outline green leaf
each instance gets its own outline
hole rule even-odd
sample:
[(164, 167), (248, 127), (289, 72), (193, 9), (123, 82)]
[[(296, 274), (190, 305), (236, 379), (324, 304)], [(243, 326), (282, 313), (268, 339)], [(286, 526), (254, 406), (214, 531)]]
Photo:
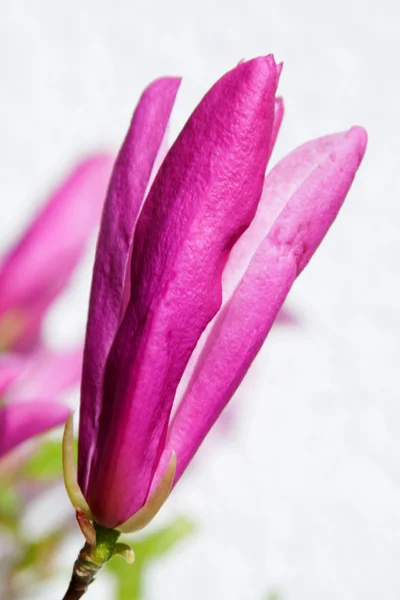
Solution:
[(139, 600), (142, 598), (143, 570), (142, 564), (128, 564), (122, 558), (115, 557), (107, 564), (106, 569), (114, 574), (117, 580), (117, 600)]
[(182, 518), (178, 518), (169, 525), (153, 533), (135, 540), (129, 540), (135, 553), (135, 562), (131, 565), (119, 558), (115, 558), (108, 563), (107, 569), (112, 572), (117, 579), (117, 587), (118, 591), (117, 600), (143, 600), (143, 582), (145, 571), (151, 562), (158, 559), (172, 550), (181, 541), (193, 533), (195, 527), (188, 519)]
[[(22, 475), (32, 479), (46, 480), (47, 481), (56, 479), (62, 475), (61, 442), (52, 440), (49, 440), (40, 445), (38, 449), (34, 453), (25, 464), (22, 469)], [(74, 446), (75, 462), (77, 455), (77, 444), (75, 440)]]
[(167, 526), (153, 533), (141, 538), (133, 543), (136, 559), (136, 561), (144, 561), (161, 556), (168, 552), (178, 543), (183, 539), (187, 537), (194, 532), (195, 528), (194, 524), (187, 519), (180, 517)]
[(18, 519), (21, 508), (21, 503), (17, 493), (9, 482), (0, 481), (0, 526), (3, 526), (9, 529), (15, 530), (18, 523)]
[(21, 538), (19, 541), (20, 550), (18, 558), (14, 562), (12, 572), (14, 576), (23, 580), (33, 583), (37, 583), (50, 577), (54, 574), (54, 570), (55, 562), (62, 544), (69, 529), (68, 525), (64, 525), (48, 534), (35, 541), (30, 542)]

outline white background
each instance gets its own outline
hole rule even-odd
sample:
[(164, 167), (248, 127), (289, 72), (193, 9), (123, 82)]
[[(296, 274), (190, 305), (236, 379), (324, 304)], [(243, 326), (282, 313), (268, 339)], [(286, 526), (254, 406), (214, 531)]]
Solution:
[[(275, 328), (236, 399), (232, 426), (228, 432), (215, 431), (157, 521), (159, 525), (178, 513), (196, 518), (200, 533), (151, 571), (147, 584), (147, 600), (212, 599), (263, 600), (268, 591), (278, 589), (285, 600), (397, 600), (400, 596), (400, 453), (399, 340), (400, 172), (399, 69), (399, 9), (396, 1), (336, 0), (281, 0), (219, 1), (163, 0), (146, 2), (86, 0), (2, 0), (0, 11), (0, 130), (1, 248), (10, 241), (66, 167), (81, 154), (105, 145), (117, 149), (141, 89), (159, 74), (181, 74), (185, 77), (172, 123), (175, 133), (208, 86), (241, 59), (271, 52), (285, 64), (280, 87), (287, 109), (275, 159), (305, 140), (359, 123), (370, 132), (367, 156), (341, 214), (319, 252), (292, 291), (288, 305), (300, 321), (296, 327)], [(72, 287), (51, 314), (47, 329), (60, 343), (79, 340), (83, 333), (90, 272), (89, 257)], [(60, 598), (80, 539), (75, 538), (64, 576), (40, 598)], [(87, 597), (102, 598), (100, 582)]]

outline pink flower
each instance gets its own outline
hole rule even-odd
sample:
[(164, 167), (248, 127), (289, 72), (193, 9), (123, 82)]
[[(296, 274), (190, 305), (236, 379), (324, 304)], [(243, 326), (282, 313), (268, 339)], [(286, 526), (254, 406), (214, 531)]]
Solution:
[(50, 197), (42, 210), (33, 221), (17, 244), (9, 250), (0, 263), (0, 350), (25, 350), (30, 349), (37, 344), (43, 318), (51, 304), (66, 285), (85, 247), (89, 234), (99, 222), (112, 165), (112, 158), (104, 153), (90, 157), (76, 166), (70, 175)]
[(78, 381), (81, 373), (82, 349), (60, 354), (51, 352), (43, 347), (40, 340), (42, 320), (51, 304), (67, 283), (84, 249), (88, 236), (99, 221), (112, 164), (112, 158), (106, 154), (95, 155), (80, 163), (60, 187), (54, 192), (45, 206), (17, 244), (4, 257), (0, 266), (0, 350), (8, 352), (0, 355), (0, 457), (24, 441), (64, 422), (70, 412), (68, 407), (55, 401), (61, 392)]
[[(241, 63), (217, 82), (198, 105), (162, 163), (147, 195), (146, 191), (179, 86), (179, 79), (165, 78), (152, 83), (142, 95), (114, 168), (102, 222), (95, 261), (83, 368), (78, 473), (79, 484), (92, 516), (101, 526), (126, 530), (143, 526), (144, 512), (155, 513), (156, 497), (167, 497), (172, 481), (176, 484), (201, 442), (241, 382), (266, 337), (292, 285), (310, 259), (335, 218), (350, 187), (366, 148), (366, 133), (360, 128), (320, 138), (295, 150), (274, 167), (265, 179), (266, 167), (282, 113), (282, 103), (274, 104), (280, 70), (271, 55)], [(178, 395), (181, 401), (173, 420), (170, 412)]]
[(33, 437), (65, 422), (71, 411), (69, 407), (56, 399), (78, 381), (81, 373), (82, 355), (82, 349), (62, 353), (58, 353), (41, 348), (34, 352), (25, 354), (5, 354), (0, 356), (0, 458), (23, 442)]

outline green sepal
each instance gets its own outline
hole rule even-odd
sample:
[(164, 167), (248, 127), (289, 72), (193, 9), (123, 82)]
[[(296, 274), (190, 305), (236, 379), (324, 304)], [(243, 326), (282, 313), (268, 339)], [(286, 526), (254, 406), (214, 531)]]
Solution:
[(81, 509), (91, 521), (93, 518), (92, 514), (78, 483), (75, 468), (74, 446), (73, 429), (73, 414), (70, 414), (65, 424), (64, 432), (62, 442), (62, 460), (64, 483), (67, 493), (72, 505), (76, 509)]
[(127, 544), (121, 542), (117, 542), (114, 549), (113, 556), (114, 556), (118, 555), (125, 559), (125, 561), (129, 564), (133, 564), (135, 560), (135, 555), (133, 549)]

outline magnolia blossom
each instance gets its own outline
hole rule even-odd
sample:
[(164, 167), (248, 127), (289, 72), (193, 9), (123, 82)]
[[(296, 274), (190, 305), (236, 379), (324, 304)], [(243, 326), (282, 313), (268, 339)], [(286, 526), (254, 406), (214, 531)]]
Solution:
[(3, 258), (0, 264), (0, 357), (0, 457), (20, 443), (65, 421), (70, 411), (67, 406), (54, 401), (63, 390), (79, 381), (81, 370), (82, 350), (78, 349), (64, 353), (54, 353), (44, 348), (41, 338), (41, 324), (48, 308), (67, 283), (85, 247), (88, 237), (100, 218), (112, 165), (112, 157), (99, 153), (80, 163), (54, 193), (19, 241)]
[[(143, 92), (115, 165), (104, 210), (95, 261), (83, 367), (79, 439), (78, 482), (83, 495), (79, 503), (101, 526), (126, 531), (141, 527), (156, 510), (183, 473), (208, 432), (242, 380), (265, 339), (295, 279), (305, 267), (339, 211), (366, 149), (366, 132), (358, 127), (306, 143), (283, 159), (265, 176), (267, 164), (284, 109), (275, 96), (280, 70), (271, 55), (244, 62), (222, 77), (202, 99), (162, 162), (151, 186), (152, 171), (164, 136), (180, 81), (169, 77), (155, 81)], [(171, 419), (174, 401), (180, 404)]]

